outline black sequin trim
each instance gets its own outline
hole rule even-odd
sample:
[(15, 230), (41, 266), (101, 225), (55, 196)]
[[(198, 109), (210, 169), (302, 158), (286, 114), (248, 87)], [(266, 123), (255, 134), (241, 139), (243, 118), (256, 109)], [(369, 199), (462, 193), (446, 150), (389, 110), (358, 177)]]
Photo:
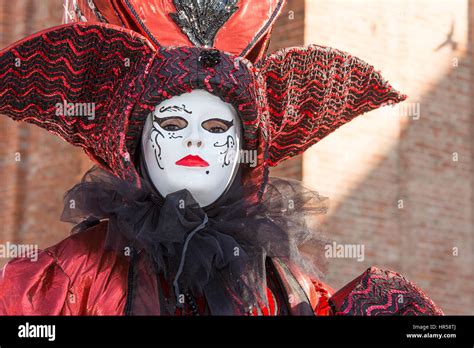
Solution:
[(197, 0), (172, 0), (178, 12), (169, 14), (175, 23), (179, 26), (182, 31), (195, 46), (212, 47), (217, 33), (239, 7), (236, 6), (237, 0), (209, 0), (205, 1)]

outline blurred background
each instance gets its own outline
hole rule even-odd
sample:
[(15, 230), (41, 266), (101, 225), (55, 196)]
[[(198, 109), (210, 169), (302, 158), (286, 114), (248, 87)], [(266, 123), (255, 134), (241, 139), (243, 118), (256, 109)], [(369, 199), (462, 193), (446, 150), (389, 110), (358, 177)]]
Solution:
[[(330, 259), (326, 282), (337, 290), (372, 265), (397, 271), (420, 286), (447, 314), (474, 314), (474, 54), (473, 45), (474, 23), (474, 0), (290, 0), (273, 30), (269, 52), (285, 47), (314, 43), (347, 51), (375, 66), (393, 86), (409, 96), (408, 100), (398, 107), (383, 108), (359, 117), (321, 141), (303, 155), (292, 159), (272, 170), (271, 175), (296, 178), (330, 197), (330, 209), (323, 222), (324, 232), (338, 243), (364, 245), (366, 255), (362, 263), (352, 258)], [(92, 164), (81, 150), (34, 126), (16, 123), (6, 117), (0, 117), (0, 243), (36, 243), (42, 249), (68, 237), (71, 225), (59, 222), (64, 192), (78, 181)], [(0, 0), (0, 48), (39, 30), (62, 23), (63, 9), (62, 0)], [(0, 267), (9, 260), (0, 258)]]

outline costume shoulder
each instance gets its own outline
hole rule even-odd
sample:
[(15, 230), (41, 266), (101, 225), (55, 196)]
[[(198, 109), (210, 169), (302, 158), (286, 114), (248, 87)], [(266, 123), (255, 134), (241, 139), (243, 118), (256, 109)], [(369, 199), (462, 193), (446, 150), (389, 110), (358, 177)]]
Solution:
[(344, 315), (348, 316), (357, 315), (367, 316), (384, 315), (443, 315), (442, 311), (421, 289), (398, 273), (392, 271), (371, 267), (358, 277), (339, 290), (330, 298), (329, 303), (334, 315)]
[(68, 276), (58, 264), (51, 253), (46, 250), (40, 252), (33, 258), (16, 258), (7, 263), (0, 272), (0, 315), (58, 315), (61, 311), (66, 298), (70, 282)]
[[(118, 258), (113, 252), (104, 251), (104, 245), (107, 223), (103, 222), (90, 228), (85, 231), (72, 235), (59, 243), (40, 252), (36, 259), (24, 258), (16, 258), (5, 265), (0, 274), (0, 315), (62, 315), (115, 314), (121, 310), (124, 294), (115, 291), (114, 296), (110, 296), (111, 287), (119, 285), (118, 289), (126, 289), (122, 284), (127, 275), (128, 266), (122, 258)], [(116, 301), (111, 308), (110, 302)], [(99, 282), (103, 288), (99, 290)], [(115, 272), (117, 276), (110, 276)]]

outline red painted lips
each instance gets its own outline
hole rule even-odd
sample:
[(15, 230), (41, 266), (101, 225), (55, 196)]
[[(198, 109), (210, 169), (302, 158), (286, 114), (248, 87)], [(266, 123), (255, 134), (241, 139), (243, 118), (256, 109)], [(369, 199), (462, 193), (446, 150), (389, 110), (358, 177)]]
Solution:
[(198, 156), (193, 155), (189, 155), (179, 160), (175, 163), (177, 165), (193, 167), (205, 167), (209, 166), (209, 163), (205, 161), (205, 160)]

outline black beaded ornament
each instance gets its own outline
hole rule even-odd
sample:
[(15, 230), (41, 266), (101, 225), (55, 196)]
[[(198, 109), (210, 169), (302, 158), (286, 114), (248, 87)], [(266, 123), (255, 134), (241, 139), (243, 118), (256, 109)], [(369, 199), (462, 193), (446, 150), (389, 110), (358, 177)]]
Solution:
[(206, 50), (201, 52), (199, 57), (198, 59), (204, 68), (213, 67), (220, 63), (221, 59), (221, 56), (219, 51), (215, 49), (210, 49), (212, 50)]

